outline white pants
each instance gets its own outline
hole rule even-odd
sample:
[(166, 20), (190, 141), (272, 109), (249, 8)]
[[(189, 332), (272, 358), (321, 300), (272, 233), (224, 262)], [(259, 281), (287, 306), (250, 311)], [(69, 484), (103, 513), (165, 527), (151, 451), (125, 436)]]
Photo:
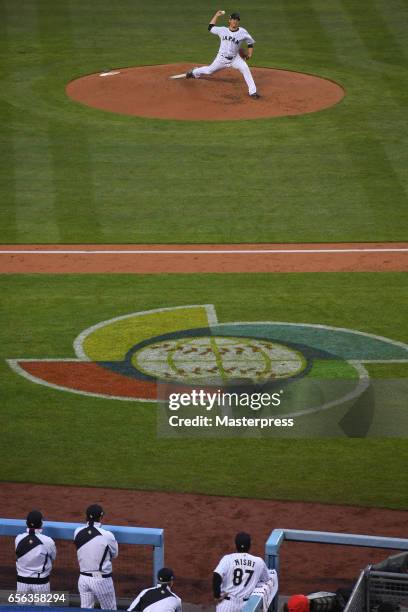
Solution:
[(229, 60), (218, 54), (211, 65), (193, 69), (193, 74), (194, 78), (199, 78), (203, 75), (210, 75), (216, 72), (229, 67), (239, 70), (243, 76), (248, 87), (249, 96), (256, 93), (256, 86), (248, 65), (238, 54), (233, 60)]
[(243, 609), (247, 602), (247, 598), (245, 601), (241, 598), (236, 598), (231, 595), (229, 599), (224, 599), (216, 605), (216, 612), (239, 612)]
[[(50, 583), (40, 584), (32, 584), (17, 582), (16, 589), (17, 593), (34, 594), (46, 594), (50, 593)], [(42, 603), (40, 602), (32, 604), (28, 604), (23, 602), (19, 605), (33, 605), (46, 607), (44, 606), (50, 606), (50, 603)]]
[(97, 578), (80, 575), (78, 582), (78, 587), (81, 603), (81, 608), (93, 608), (97, 599), (98, 603), (99, 602), (101, 609), (110, 610), (117, 610), (115, 591), (112, 577), (106, 578)]

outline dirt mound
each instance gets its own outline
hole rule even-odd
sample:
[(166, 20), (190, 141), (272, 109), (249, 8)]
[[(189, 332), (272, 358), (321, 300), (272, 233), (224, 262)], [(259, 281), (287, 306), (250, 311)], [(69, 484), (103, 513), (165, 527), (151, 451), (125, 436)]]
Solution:
[(211, 76), (198, 79), (169, 79), (171, 75), (185, 72), (193, 67), (189, 64), (171, 64), (117, 69), (104, 73), (86, 75), (70, 82), (66, 89), (67, 95), (81, 103), (104, 110), (122, 114), (158, 118), (185, 120), (240, 120), (303, 114), (318, 111), (338, 103), (344, 96), (344, 90), (336, 83), (313, 75), (269, 68), (252, 68), (252, 72), (262, 98), (255, 100), (249, 97), (245, 83), (240, 73), (233, 69), (226, 69)]

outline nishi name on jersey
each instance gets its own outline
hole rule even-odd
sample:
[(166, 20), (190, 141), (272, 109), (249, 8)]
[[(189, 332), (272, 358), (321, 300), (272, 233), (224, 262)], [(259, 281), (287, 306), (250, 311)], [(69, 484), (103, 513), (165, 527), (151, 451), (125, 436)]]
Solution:
[(249, 559), (245, 558), (237, 558), (239, 559), (234, 559), (234, 565), (237, 566), (248, 566), (253, 567), (255, 566), (255, 562)]

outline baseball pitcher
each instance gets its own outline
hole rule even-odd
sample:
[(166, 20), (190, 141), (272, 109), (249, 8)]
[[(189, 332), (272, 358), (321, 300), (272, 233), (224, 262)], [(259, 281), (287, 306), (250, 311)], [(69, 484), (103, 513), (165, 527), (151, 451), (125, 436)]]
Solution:
[[(255, 41), (245, 28), (240, 27), (240, 14), (235, 12), (230, 15), (228, 27), (222, 26), (216, 26), (217, 21), (220, 16), (224, 15), (225, 11), (220, 10), (215, 13), (208, 26), (209, 32), (220, 37), (220, 45), (218, 53), (211, 65), (193, 69), (186, 74), (186, 78), (193, 78), (197, 79), (204, 75), (210, 75), (216, 72), (229, 67), (239, 70), (243, 76), (248, 87), (248, 93), (254, 100), (260, 97), (250, 70), (246, 62), (253, 56), (253, 46)], [(244, 43), (248, 46), (246, 51), (240, 46)]]

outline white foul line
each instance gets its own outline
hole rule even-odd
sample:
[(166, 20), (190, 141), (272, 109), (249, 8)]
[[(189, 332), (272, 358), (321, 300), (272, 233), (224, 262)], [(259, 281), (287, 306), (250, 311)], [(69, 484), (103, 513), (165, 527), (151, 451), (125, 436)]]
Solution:
[(211, 255), (226, 254), (301, 254), (346, 253), (401, 253), (408, 252), (408, 248), (348, 248), (340, 249), (336, 248), (330, 249), (324, 249), (210, 249), (168, 249), (164, 250), (156, 249), (102, 250), (60, 250), (48, 249), (26, 250), (22, 249), (4, 250), (0, 250), (0, 255), (31, 255), (38, 254), (42, 255), (51, 254), (58, 254), (99, 255), (103, 254), (114, 255), (139, 254), (137, 255), (166, 254), (207, 254)]

